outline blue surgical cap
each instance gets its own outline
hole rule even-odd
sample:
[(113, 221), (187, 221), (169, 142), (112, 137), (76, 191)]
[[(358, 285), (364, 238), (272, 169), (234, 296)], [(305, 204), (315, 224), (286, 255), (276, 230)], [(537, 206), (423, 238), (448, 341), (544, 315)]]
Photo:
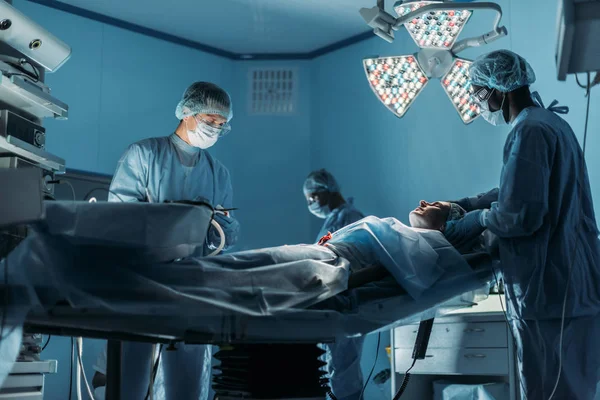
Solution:
[(230, 121), (233, 115), (232, 110), (231, 98), (226, 91), (214, 84), (206, 82), (196, 82), (186, 89), (181, 100), (176, 108), (176, 116), (180, 121), (185, 117), (198, 114), (214, 114), (219, 115)]
[(519, 88), (533, 84), (536, 79), (535, 73), (528, 62), (523, 58), (517, 54), (508, 50), (498, 50), (479, 57), (471, 64), (469, 71), (469, 78), (472, 84), (498, 90), (505, 93), (513, 91)]
[(308, 195), (312, 193), (324, 192), (325, 191), (333, 193), (336, 192), (340, 192), (340, 188), (338, 184), (333, 175), (324, 169), (322, 169), (315, 171), (311, 172), (304, 183), (303, 190), (305, 195)]

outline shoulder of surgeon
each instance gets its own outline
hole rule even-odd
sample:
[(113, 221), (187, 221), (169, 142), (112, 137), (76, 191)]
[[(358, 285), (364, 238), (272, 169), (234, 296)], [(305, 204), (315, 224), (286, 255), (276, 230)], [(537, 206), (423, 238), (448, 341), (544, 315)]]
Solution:
[(526, 117), (516, 124), (513, 131), (518, 132), (536, 131), (548, 134), (556, 134), (559, 132), (566, 130), (570, 130), (569, 124), (555, 113), (542, 107), (532, 107), (524, 111), (528, 113)]
[[(169, 136), (157, 137), (144, 139), (134, 143), (129, 146), (125, 154), (138, 153), (141, 158), (148, 161), (149, 159), (159, 157), (166, 152), (170, 151), (171, 147)], [(229, 178), (229, 171), (221, 162), (205, 150), (201, 150), (212, 162), (216, 174), (220, 176)]]
[(341, 207), (339, 219), (344, 221), (346, 225), (347, 224), (353, 223), (362, 219), (366, 216), (353, 205), (349, 203), (346, 203), (345, 207)]
[(147, 138), (134, 143), (128, 146), (126, 154), (134, 152), (138, 153), (142, 157), (151, 155), (152, 154), (156, 155), (157, 154), (169, 147), (169, 137), (156, 137), (154, 138)]
[[(537, 141), (542, 140), (549, 148), (553, 148), (560, 139), (561, 133), (572, 131), (568, 123), (551, 111), (540, 107), (532, 107), (525, 111), (529, 114), (514, 126), (507, 140), (505, 148), (505, 152), (512, 148), (513, 144), (517, 141), (527, 140), (529, 144), (535, 146), (531, 140)], [(521, 149), (521, 151), (536, 151), (540, 149), (529, 148), (527, 149)]]

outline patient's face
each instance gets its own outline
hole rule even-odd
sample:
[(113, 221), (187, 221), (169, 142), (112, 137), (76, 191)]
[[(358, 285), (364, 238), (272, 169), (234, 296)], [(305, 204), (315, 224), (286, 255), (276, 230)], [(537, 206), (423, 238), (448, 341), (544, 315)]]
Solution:
[(448, 217), (450, 210), (450, 203), (444, 202), (438, 202), (430, 203), (422, 200), (419, 206), (409, 214), (410, 225), (415, 228), (438, 230), (442, 229)]

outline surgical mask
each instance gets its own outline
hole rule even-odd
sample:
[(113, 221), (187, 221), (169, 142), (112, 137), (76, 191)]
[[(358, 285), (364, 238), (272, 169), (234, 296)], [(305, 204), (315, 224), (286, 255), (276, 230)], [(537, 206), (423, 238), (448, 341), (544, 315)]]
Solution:
[(189, 141), (192, 146), (200, 148), (205, 149), (209, 148), (215, 144), (219, 137), (218, 132), (215, 135), (213, 131), (215, 129), (201, 122), (197, 122), (195, 130), (188, 130), (187, 132)]
[(324, 219), (331, 213), (331, 210), (329, 206), (325, 205), (322, 206), (316, 201), (314, 202), (308, 206), (309, 211), (314, 215), (319, 218)]
[(497, 126), (506, 125), (506, 121), (503, 114), (503, 106), (506, 96), (504, 93), (502, 102), (499, 110), (492, 112), (489, 109), (489, 100), (484, 102), (480, 105), (481, 109), (481, 115), (486, 121), (492, 125)]

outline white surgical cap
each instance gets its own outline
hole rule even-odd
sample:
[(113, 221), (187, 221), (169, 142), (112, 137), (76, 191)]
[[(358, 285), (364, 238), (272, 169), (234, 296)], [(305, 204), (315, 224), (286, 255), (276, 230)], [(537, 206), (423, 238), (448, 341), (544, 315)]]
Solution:
[(479, 57), (471, 65), (469, 71), (469, 78), (472, 84), (493, 89), (506, 93), (534, 83), (536, 79), (535, 73), (529, 63), (523, 58), (517, 54), (508, 50), (498, 50)]
[(231, 98), (226, 91), (214, 84), (206, 82), (196, 82), (186, 89), (181, 100), (176, 108), (176, 117), (180, 120), (187, 116), (199, 114), (217, 114), (230, 121), (233, 115), (232, 110)]

